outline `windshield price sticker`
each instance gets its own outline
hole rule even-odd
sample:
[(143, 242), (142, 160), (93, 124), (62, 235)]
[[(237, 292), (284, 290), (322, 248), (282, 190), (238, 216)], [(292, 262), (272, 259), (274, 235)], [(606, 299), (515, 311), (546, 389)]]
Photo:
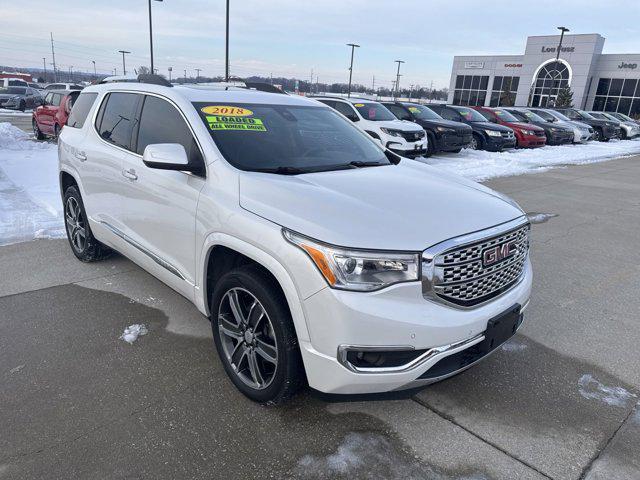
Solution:
[(221, 115), (239, 117), (249, 116), (253, 115), (253, 111), (241, 107), (220, 105), (216, 105), (212, 106), (208, 106), (201, 109), (202, 112), (209, 115)]
[(208, 116), (206, 117), (210, 130), (244, 130), (263, 131), (267, 131), (261, 119), (253, 118), (248, 118), (240, 116)]
[(354, 106), (360, 108), (360, 107), (364, 107), (365, 105), (361, 103), (358, 103), (354, 104)]
[(420, 109), (416, 107), (409, 107), (408, 110), (413, 113), (420, 113)]

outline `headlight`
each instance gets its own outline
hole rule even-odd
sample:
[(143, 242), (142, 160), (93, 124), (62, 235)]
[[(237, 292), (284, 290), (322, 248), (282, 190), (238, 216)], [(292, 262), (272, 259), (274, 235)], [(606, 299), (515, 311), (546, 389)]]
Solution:
[(391, 136), (395, 136), (400, 137), (402, 136), (402, 132), (398, 130), (390, 129), (382, 127), (381, 126), (381, 131)]
[(560, 129), (553, 127), (551, 128), (550, 129), (551, 132), (556, 132), (560, 131)]
[(531, 136), (535, 135), (535, 132), (531, 130), (524, 129), (520, 129), (520, 131), (522, 134)]
[(440, 127), (436, 127), (436, 130), (440, 132), (455, 132), (455, 129), (451, 128), (444, 127), (438, 126)]
[(488, 136), (497, 137), (501, 136), (501, 132), (500, 131), (492, 130), (485, 130), (485, 131)]
[(330, 245), (316, 241), (283, 228), (283, 234), (286, 239), (306, 252), (331, 287), (338, 289), (357, 291), (373, 291), (400, 282), (417, 281), (419, 277), (419, 253), (384, 252), (347, 249)]

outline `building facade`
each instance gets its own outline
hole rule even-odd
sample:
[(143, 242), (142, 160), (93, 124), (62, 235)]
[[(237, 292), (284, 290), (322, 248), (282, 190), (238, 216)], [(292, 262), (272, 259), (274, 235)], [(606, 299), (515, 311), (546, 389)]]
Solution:
[(598, 34), (564, 35), (558, 62), (556, 58), (561, 35), (528, 37), (524, 55), (476, 56), (454, 56), (448, 102), (459, 105), (510, 106), (553, 106), (559, 90), (569, 85), (573, 93), (573, 104), (576, 108), (619, 112), (640, 118), (640, 54), (602, 54), (605, 38)]

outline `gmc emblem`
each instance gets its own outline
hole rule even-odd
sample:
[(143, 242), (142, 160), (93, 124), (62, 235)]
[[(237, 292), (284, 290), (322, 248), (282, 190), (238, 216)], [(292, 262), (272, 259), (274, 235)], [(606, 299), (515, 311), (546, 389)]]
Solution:
[(516, 254), (518, 249), (516, 240), (511, 240), (511, 241), (489, 248), (483, 251), (482, 257), (483, 261), (483, 266), (487, 267), (494, 264), (506, 259)]

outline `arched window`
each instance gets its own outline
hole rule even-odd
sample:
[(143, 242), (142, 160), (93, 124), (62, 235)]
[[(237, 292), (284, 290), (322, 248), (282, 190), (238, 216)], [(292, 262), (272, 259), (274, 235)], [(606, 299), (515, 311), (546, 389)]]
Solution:
[(570, 71), (568, 65), (561, 61), (554, 61), (545, 64), (540, 68), (531, 88), (531, 92), (529, 101), (529, 105), (535, 107), (541, 107), (554, 106), (559, 90), (569, 85), (570, 79)]

